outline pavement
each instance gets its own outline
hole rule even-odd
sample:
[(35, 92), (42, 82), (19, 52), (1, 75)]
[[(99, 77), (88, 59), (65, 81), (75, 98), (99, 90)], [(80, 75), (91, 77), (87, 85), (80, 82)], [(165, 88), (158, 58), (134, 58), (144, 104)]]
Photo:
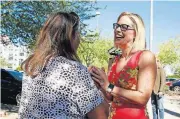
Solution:
[(0, 117), (0, 119), (17, 119), (18, 117), (18, 112), (17, 114), (19, 107), (20, 106), (13, 105), (3, 104), (1, 103)]
[[(172, 96), (165, 95), (164, 98), (164, 109), (165, 107), (164, 119), (180, 119), (180, 95), (176, 95)], [(149, 99), (147, 106), (150, 119), (153, 119), (152, 111), (152, 107)]]
[[(180, 119), (180, 95), (176, 95), (172, 96), (165, 95), (164, 100), (165, 114), (165, 118), (163, 119)], [(3, 104), (1, 104), (0, 118), (3, 119), (17, 119), (18, 115), (17, 113), (18, 111), (19, 106), (18, 108), (18, 106)], [(150, 119), (154, 119), (152, 117), (152, 112), (150, 102), (148, 102), (148, 110), (150, 118)]]
[(165, 114), (165, 119), (180, 119), (180, 95), (176, 95), (178, 96), (166, 96), (166, 98), (164, 100)]

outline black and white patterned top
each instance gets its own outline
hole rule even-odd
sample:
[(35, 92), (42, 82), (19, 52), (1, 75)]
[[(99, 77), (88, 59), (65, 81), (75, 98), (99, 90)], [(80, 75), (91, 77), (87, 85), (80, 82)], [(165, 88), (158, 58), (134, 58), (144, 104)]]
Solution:
[(61, 56), (57, 56), (59, 57), (51, 58), (43, 71), (33, 79), (27, 76), (23, 76), (23, 82), (21, 99), (19, 111), (19, 119), (84, 119), (87, 117), (86, 114), (100, 104), (103, 100), (100, 93), (93, 82), (89, 73), (86, 67), (79, 63), (78, 62), (69, 60)]

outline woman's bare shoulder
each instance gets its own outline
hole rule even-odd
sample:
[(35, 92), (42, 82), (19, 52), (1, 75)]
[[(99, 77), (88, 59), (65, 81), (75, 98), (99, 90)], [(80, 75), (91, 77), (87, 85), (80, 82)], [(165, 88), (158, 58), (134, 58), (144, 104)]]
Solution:
[(142, 66), (147, 65), (151, 65), (156, 64), (156, 59), (154, 53), (152, 53), (152, 52), (148, 50), (144, 50), (140, 57), (139, 61), (139, 65)]

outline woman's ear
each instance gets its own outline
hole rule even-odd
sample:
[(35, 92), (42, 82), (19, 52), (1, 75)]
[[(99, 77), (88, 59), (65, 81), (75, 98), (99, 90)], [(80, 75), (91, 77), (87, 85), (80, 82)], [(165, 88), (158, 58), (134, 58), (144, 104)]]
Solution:
[(136, 31), (134, 31), (133, 35), (136, 37)]

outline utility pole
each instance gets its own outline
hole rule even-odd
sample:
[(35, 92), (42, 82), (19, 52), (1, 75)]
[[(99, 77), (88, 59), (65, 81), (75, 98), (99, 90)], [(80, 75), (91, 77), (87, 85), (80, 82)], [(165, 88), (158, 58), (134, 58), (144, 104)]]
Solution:
[(149, 46), (149, 50), (152, 51), (152, 47), (153, 35), (153, 0), (151, 0), (150, 7), (151, 5), (150, 10), (150, 37), (149, 44), (150, 42)]
[(96, 29), (99, 35), (99, 20), (100, 12), (98, 11), (96, 11), (96, 16), (97, 22), (96, 26), (97, 24)]

